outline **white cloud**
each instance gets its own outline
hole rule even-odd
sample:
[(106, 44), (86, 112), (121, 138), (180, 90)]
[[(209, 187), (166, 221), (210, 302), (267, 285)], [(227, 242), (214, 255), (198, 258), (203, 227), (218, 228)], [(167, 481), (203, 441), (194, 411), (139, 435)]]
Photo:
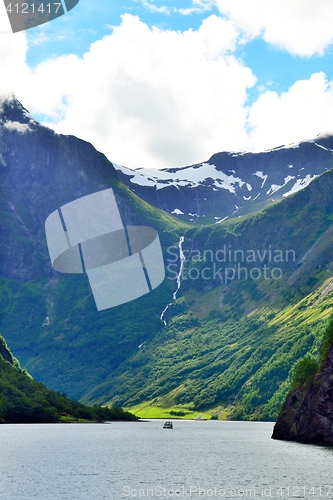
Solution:
[(4, 2), (0, 2), (0, 36), (4, 33), (12, 33), (12, 32), (8, 16), (6, 10)]
[(201, 13), (205, 12), (210, 11), (215, 4), (215, 0), (193, 0), (192, 5), (191, 7), (187, 8), (175, 8), (174, 11), (179, 13), (183, 15), (190, 15), (194, 13)]
[(142, 5), (148, 12), (166, 14), (164, 15), (169, 15), (170, 13), (170, 11), (168, 7), (166, 6), (157, 7), (152, 1), (153, 0), (141, 0), (141, 3)]
[(18, 132), (19, 133), (23, 134), (31, 131), (29, 124), (25, 124), (15, 121), (11, 121), (9, 120), (5, 122), (4, 127), (12, 131), (14, 130)]
[(7, 95), (13, 89), (17, 97), (32, 113), (48, 116), (57, 131), (76, 135), (92, 143), (113, 161), (131, 167), (143, 166), (148, 167), (183, 166), (204, 161), (217, 151), (261, 150), (314, 137), (320, 133), (333, 133), (333, 83), (328, 81), (324, 73), (316, 73), (308, 79), (295, 82), (288, 91), (281, 94), (266, 90), (251, 107), (246, 107), (246, 92), (255, 82), (255, 76), (233, 55), (239, 40), (239, 32), (234, 21), (212, 15), (206, 19), (198, 30), (190, 30), (183, 32), (150, 28), (136, 17), (124, 15), (120, 26), (114, 28), (112, 34), (91, 45), (90, 50), (81, 58), (73, 54), (51, 59), (30, 70), (26, 63), (27, 42), (24, 34), (0, 36), (0, 94)]
[(198, 31), (189, 30), (185, 32), (163, 31), (157, 28), (150, 29), (136, 17), (124, 15), (121, 26), (114, 29), (112, 34), (93, 44), (82, 59), (74, 55), (62, 57), (42, 63), (32, 73), (29, 80), (17, 86), (17, 94), (27, 108), (34, 113), (50, 114), (58, 123), (55, 127), (57, 131), (74, 134), (91, 142), (112, 160), (130, 167), (145, 166), (152, 167), (179, 166), (207, 159), (214, 152), (224, 149), (240, 149), (245, 141), (246, 110), (244, 106), (247, 88), (256, 82), (250, 70), (230, 55), (236, 44), (237, 34), (232, 24), (216, 16), (207, 17)]
[(31, 37), (31, 42), (29, 42), (33, 45), (39, 45), (42, 43), (44, 43), (50, 41), (50, 39), (46, 34), (46, 33), (42, 31), (38, 33)]
[(250, 138), (253, 148), (258, 151), (269, 148), (313, 138), (323, 132), (333, 133), (333, 82), (328, 82), (324, 73), (316, 73), (308, 80), (299, 80), (286, 92), (279, 95), (275, 92), (267, 91), (259, 97), (253, 105), (249, 115), (249, 124), (252, 129), (250, 133)]
[(261, 35), (265, 41), (299, 56), (311, 56), (315, 54), (323, 54), (324, 50), (333, 42), (332, 22), (333, 18), (333, 0), (215, 0), (220, 12), (236, 22), (237, 26), (250, 38)]
[(15, 88), (20, 79), (25, 80), (25, 76), (27, 71), (26, 60), (27, 42), (25, 34), (19, 33), (14, 35), (1, 33), (0, 36), (0, 95), (5, 96), (10, 95)]

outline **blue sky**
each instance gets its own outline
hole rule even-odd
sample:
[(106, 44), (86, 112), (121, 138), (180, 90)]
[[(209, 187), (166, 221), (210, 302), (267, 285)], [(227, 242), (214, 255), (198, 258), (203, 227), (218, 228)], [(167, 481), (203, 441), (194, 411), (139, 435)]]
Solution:
[[(217, 151), (261, 150), (333, 132), (333, 29), (333, 6), (331, 0), (215, 0), (193, 0), (177, 1), (149, 0), (103, 1), (81, 0), (74, 9), (56, 20), (16, 35), (0, 33), (0, 70), (10, 83), (6, 84), (33, 114), (58, 132), (74, 134), (92, 143), (112, 160), (130, 167), (152, 167), (181, 166), (206, 160)], [(4, 25), (5, 13), (0, 11), (0, 32)]]
[[(172, 12), (175, 8), (191, 8), (191, 1), (177, 2), (173, 1), (161, 2), (152, 2), (151, 5), (160, 8), (164, 5), (170, 10), (170, 14), (150, 12), (148, 7), (143, 6), (140, 0), (114, 1), (95, 2), (91, 0), (80, 0), (79, 4), (65, 16), (43, 26), (31, 29), (27, 32), (30, 42), (39, 38), (41, 32), (46, 33), (50, 40), (42, 46), (36, 45), (31, 48), (27, 58), (32, 65), (42, 61), (46, 56), (75, 53), (81, 56), (88, 51), (91, 43), (100, 39), (104, 36), (110, 34), (111, 26), (118, 26), (121, 22), (121, 16), (126, 13), (138, 16), (145, 23), (151, 27), (156, 26), (166, 30), (177, 30), (198, 29), (202, 21), (207, 15), (207, 11), (185, 15), (178, 12)], [(218, 14), (218, 9), (212, 5), (208, 12)], [(63, 37), (60, 41), (59, 36)]]
[[(170, 0), (166, 2), (152, 1), (151, 5), (161, 9), (165, 5), (170, 13), (152, 12), (139, 0), (115, 1), (104, 1), (102, 5), (90, 0), (80, 0), (79, 4), (65, 16), (45, 25), (31, 29), (27, 33), (30, 46), (27, 56), (27, 60), (32, 67), (41, 62), (47, 58), (74, 53), (81, 56), (88, 51), (92, 43), (111, 33), (113, 26), (118, 26), (121, 22), (121, 16), (126, 13), (137, 16), (150, 27), (156, 26), (164, 30), (184, 31), (189, 29), (198, 30), (203, 20), (213, 13), (219, 15), (218, 9), (213, 5), (206, 10), (185, 15), (172, 9), (191, 9), (192, 1), (175, 2)], [(261, 84), (279, 92), (285, 91), (296, 81), (300, 79), (308, 79), (313, 73), (324, 71), (329, 79), (333, 79), (333, 52), (331, 46), (322, 56), (315, 55), (309, 58), (291, 54), (287, 51), (275, 47), (258, 38), (240, 46), (238, 56), (251, 68), (258, 80), (254, 88), (249, 91), (249, 103), (257, 97)], [(41, 38), (41, 32), (50, 40), (41, 43), (33, 44)]]

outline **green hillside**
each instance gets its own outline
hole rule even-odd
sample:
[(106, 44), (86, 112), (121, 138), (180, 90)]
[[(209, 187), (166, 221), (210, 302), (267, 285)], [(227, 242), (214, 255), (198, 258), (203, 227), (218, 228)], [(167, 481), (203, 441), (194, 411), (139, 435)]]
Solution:
[[(295, 364), (308, 352), (315, 358), (325, 322), (331, 314), (331, 295), (333, 232), (333, 172), (329, 171), (314, 180), (307, 188), (258, 212), (218, 224), (202, 226), (188, 225), (143, 201), (121, 183), (113, 165), (89, 144), (74, 137), (59, 135), (35, 123), (29, 134), (20, 134), (2, 126), (0, 147), (4, 162), (0, 169), (2, 188), (0, 195), (0, 330), (20, 363), (37, 381), (56, 391), (87, 404), (110, 404), (139, 408), (154, 401), (154, 412), (159, 405), (179, 414), (209, 410), (232, 418), (273, 419), (285, 393)], [(136, 300), (107, 310), (97, 311), (86, 275), (62, 274), (52, 270), (47, 248), (44, 223), (49, 214), (64, 204), (81, 197), (108, 188), (113, 188), (123, 225), (152, 226), (159, 234), (165, 262), (166, 278), (158, 288)], [(19, 104), (12, 103), (6, 111), (9, 119), (25, 123), (28, 119)], [(179, 245), (181, 236), (186, 260), (176, 301), (172, 297), (178, 287), (177, 278), (181, 265)]]
[(0, 423), (45, 423), (67, 421), (137, 420), (132, 414), (125, 412), (120, 408), (113, 408), (89, 407), (71, 400), (67, 398), (65, 394), (61, 394), (48, 389), (42, 384), (35, 381), (28, 375), (26, 371), (22, 370), (17, 360), (13, 357), (6, 344), (3, 338), (0, 335)]
[[(197, 228), (182, 225), (170, 216), (146, 204), (119, 184), (118, 188), (130, 206), (134, 206), (132, 222), (150, 225), (158, 230), (164, 253), (167, 277), (163, 284), (151, 293), (135, 301), (97, 313), (86, 276), (56, 274), (55, 278), (25, 282), (3, 279), (1, 289), (1, 309), (4, 313), (2, 327), (15, 354), (34, 377), (56, 390), (63, 391), (85, 403), (98, 404), (110, 403), (131, 408), (154, 400), (175, 412), (211, 410), (225, 417), (244, 419), (274, 419), (289, 386), (290, 377), (296, 363), (309, 351), (315, 356), (325, 323), (331, 312), (332, 213), (333, 172), (329, 172), (316, 180), (306, 189), (261, 212), (217, 225)], [(187, 259), (181, 286), (176, 301), (172, 302), (172, 294), (176, 287), (175, 274), (179, 271), (178, 240), (183, 233)], [(263, 274), (264, 265), (270, 271), (279, 268), (278, 279)], [(242, 269), (240, 279), (229, 279), (239, 263)], [(172, 303), (165, 315), (166, 327), (159, 317), (167, 303)], [(233, 258), (223, 262), (221, 251), (226, 255), (230, 248)], [(260, 269), (260, 277), (251, 277), (252, 268)], [(221, 274), (214, 273), (214, 264), (222, 268)]]
[(136, 411), (143, 407), (145, 411), (137, 412), (139, 416), (147, 415), (151, 408), (162, 409), (168, 408), (174, 411), (207, 411), (222, 418), (275, 420), (278, 411), (289, 389), (294, 370), (299, 361), (306, 354), (318, 359), (323, 332), (332, 312), (333, 279), (329, 278), (319, 289), (300, 301), (279, 310), (267, 306), (257, 309), (240, 319), (224, 321), (218, 313), (205, 319), (196, 318), (189, 307), (187, 312), (172, 319), (162, 335), (151, 345), (143, 346), (141, 352), (134, 357), (124, 373), (111, 383), (117, 387), (119, 396), (112, 399)]
[[(316, 358), (326, 323), (332, 313), (332, 247), (333, 242), (332, 223), (332, 202), (327, 193), (332, 189), (333, 173), (329, 172), (316, 181), (307, 189), (259, 213), (210, 228), (191, 229), (185, 233), (186, 247), (193, 257), (188, 259), (178, 300), (169, 310), (169, 322), (153, 340), (149, 341), (125, 364), (120, 366), (113, 376), (88, 393), (87, 400), (101, 401), (108, 392), (113, 396), (107, 401), (120, 403), (135, 410), (146, 408), (137, 414), (146, 415), (159, 408), (184, 413), (194, 410), (206, 410), (236, 419), (275, 419), (279, 408), (288, 390), (293, 372), (298, 361), (307, 353)], [(241, 251), (240, 257), (250, 251), (263, 252), (269, 248), (283, 261), (270, 263), (268, 254), (265, 262), (242, 262), (242, 278), (221, 284), (218, 279), (203, 279), (202, 270), (206, 277), (213, 276), (213, 263), (210, 259), (224, 246)], [(274, 265), (282, 271), (281, 279), (263, 279), (249, 279), (252, 266), (262, 269), (265, 264), (271, 271)], [(226, 264), (230, 270), (235, 263), (220, 263), (224, 273)]]

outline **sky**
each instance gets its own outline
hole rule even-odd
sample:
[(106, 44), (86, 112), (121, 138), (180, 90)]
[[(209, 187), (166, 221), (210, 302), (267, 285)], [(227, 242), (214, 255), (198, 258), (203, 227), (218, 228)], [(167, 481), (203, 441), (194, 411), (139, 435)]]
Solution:
[(333, 4), (332, 0), (105, 0), (81, 0), (77, 6), (61, 17), (43, 25), (20, 33), (12, 34), (3, 1), (0, 5), (0, 96), (14, 95), (37, 119), (59, 133), (71, 134), (90, 142), (113, 162), (132, 168), (152, 168), (179, 167), (207, 161), (213, 154), (223, 151), (260, 151), (313, 138), (320, 134), (333, 133)]

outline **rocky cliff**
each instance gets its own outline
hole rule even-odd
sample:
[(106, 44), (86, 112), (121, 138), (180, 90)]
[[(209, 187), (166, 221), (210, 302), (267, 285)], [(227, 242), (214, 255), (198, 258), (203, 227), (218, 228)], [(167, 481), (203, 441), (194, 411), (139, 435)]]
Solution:
[(281, 410), (274, 428), (272, 438), (274, 439), (298, 441), (302, 442), (328, 444), (333, 445), (333, 345), (332, 343), (318, 371), (310, 382), (304, 382), (290, 391)]
[[(0, 103), (0, 329), (15, 355), (34, 378), (57, 390), (65, 391), (78, 400), (86, 390), (88, 379), (94, 378), (94, 387), (112, 370), (138, 350), (138, 345), (154, 336), (156, 330), (164, 325), (158, 317), (172, 295), (168, 281), (154, 293), (145, 296), (134, 304), (124, 304), (120, 311), (111, 308), (99, 314), (94, 303), (86, 274), (76, 275), (57, 273), (51, 266), (45, 235), (45, 219), (57, 208), (80, 197), (109, 188), (113, 189), (122, 221), (126, 225), (147, 225), (158, 230), (166, 247), (177, 242), (180, 237), (172, 235), (172, 228), (181, 224), (171, 216), (149, 206), (138, 198), (119, 181), (117, 172), (105, 156), (94, 149), (92, 145), (75, 137), (60, 135), (39, 124), (16, 99), (8, 99)], [(154, 307), (153, 316), (147, 327), (146, 314), (150, 307)], [(60, 382), (59, 378), (69, 382), (73, 390)], [(163, 232), (160, 225), (167, 223), (168, 231)], [(74, 379), (82, 386), (77, 392)]]
[(71, 136), (58, 135), (46, 127), (40, 125), (16, 99), (10, 99), (0, 104), (0, 209), (1, 215), (0, 244), (1, 248), (0, 267), (1, 274), (11, 279), (21, 279), (25, 281), (40, 278), (52, 272), (45, 245), (44, 224), (46, 217), (54, 210), (63, 204), (90, 193), (107, 188), (117, 177), (115, 170), (105, 156), (98, 152), (89, 144)]
[(3, 337), (0, 334), (0, 357), (1, 357), (6, 361), (13, 365), (14, 365), (14, 359)]

